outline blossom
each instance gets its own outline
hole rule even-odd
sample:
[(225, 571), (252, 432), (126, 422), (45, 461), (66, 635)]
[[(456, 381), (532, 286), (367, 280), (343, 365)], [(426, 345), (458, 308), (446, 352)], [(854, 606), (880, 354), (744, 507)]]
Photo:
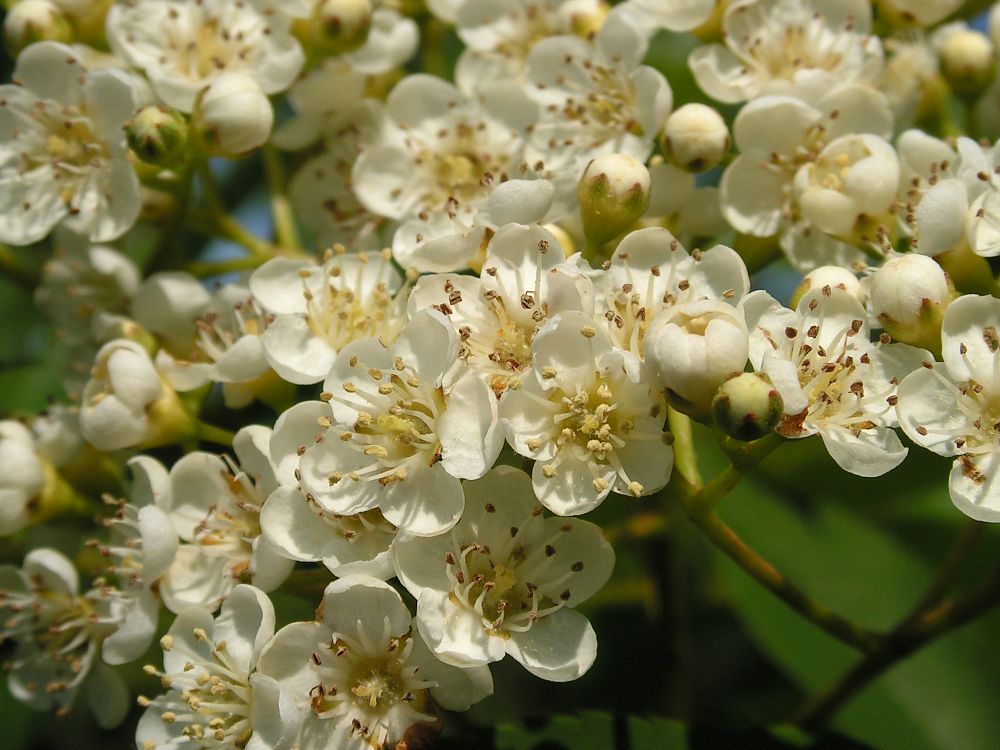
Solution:
[(19, 54), (13, 77), (17, 84), (0, 85), (0, 183), (4, 200), (0, 212), (0, 241), (22, 246), (41, 240), (60, 224), (96, 242), (106, 242), (121, 236), (136, 221), (140, 210), (139, 182), (129, 162), (123, 126), (138, 104), (135, 91), (126, 73), (115, 69), (87, 70), (70, 47), (54, 42), (39, 42)]
[(902, 378), (931, 358), (928, 352), (902, 343), (870, 343), (866, 312), (856, 297), (838, 288), (825, 287), (805, 293), (795, 311), (784, 308), (764, 291), (754, 291), (741, 303), (750, 334), (750, 361), (756, 370), (768, 375), (784, 401), (785, 415), (776, 431), (787, 437), (796, 438), (819, 434), (829, 454), (843, 470), (864, 477), (880, 476), (899, 465), (908, 453), (896, 433), (896, 387)]
[(750, 100), (766, 94), (785, 94), (801, 77), (819, 75), (828, 83), (874, 83), (882, 68), (883, 52), (879, 38), (870, 35), (871, 5), (865, 0), (837, 0), (833, 2), (786, 0), (740, 0), (728, 6), (722, 21), (724, 44), (705, 45), (694, 50), (689, 57), (689, 64), (699, 85), (709, 96), (723, 102), (732, 103)]
[(611, 15), (591, 42), (576, 36), (549, 37), (536, 44), (527, 58), (525, 90), (541, 107), (540, 119), (532, 131), (530, 161), (541, 160), (549, 170), (566, 171), (566, 178), (575, 182), (586, 163), (600, 154), (619, 153), (643, 161), (649, 156), (655, 138), (672, 107), (672, 90), (658, 70), (640, 64), (647, 48), (647, 41), (622, 17)]
[(0, 425), (0, 499), (0, 535), (4, 536), (12, 534), (27, 526), (31, 519), (32, 511), (46, 483), (46, 466), (36, 449), (35, 441), (30, 431), (22, 424), (13, 420), (1, 420)]
[(107, 19), (108, 42), (116, 56), (146, 73), (157, 96), (166, 104), (184, 112), (191, 112), (199, 92), (219, 76), (234, 72), (244, 73), (255, 79), (265, 94), (275, 94), (287, 88), (299, 73), (304, 61), (302, 49), (290, 32), (290, 21), (286, 16), (269, 12), (267, 0), (204, 0), (198, 3), (179, 0), (130, 0), (112, 6)]
[(127, 694), (118, 677), (98, 661), (100, 642), (116, 628), (116, 621), (102, 612), (102, 593), (96, 590), (80, 595), (78, 574), (72, 563), (55, 549), (39, 547), (26, 554), (21, 569), (8, 565), (0, 567), (0, 643), (14, 641), (14, 653), (4, 668), (8, 673), (8, 688), (15, 698), (38, 710), (53, 710), (59, 715), (66, 715), (81, 689), (85, 688), (98, 721), (104, 727), (114, 727), (124, 718), (128, 708)]
[(1000, 381), (997, 377), (1000, 321), (1000, 300), (987, 296), (965, 295), (952, 302), (944, 313), (941, 332), (943, 364), (937, 363), (916, 370), (899, 383), (897, 408), (900, 425), (908, 437), (917, 444), (942, 456), (955, 457), (949, 479), (949, 494), (956, 507), (972, 519), (993, 522), (1000, 521), (1000, 490), (997, 486), (998, 466), (998, 434), (1000, 394)]
[(601, 588), (612, 573), (615, 555), (598, 526), (578, 519), (543, 518), (534, 500), (530, 477), (519, 469), (503, 466), (466, 485), (467, 507), (462, 519), (450, 534), (429, 538), (402, 538), (393, 545), (393, 559), (401, 581), (418, 600), (416, 621), (421, 634), (436, 656), (446, 663), (465, 668), (500, 660), (508, 653), (533, 674), (544, 679), (561, 682), (576, 679), (588, 670), (596, 656), (596, 635), (586, 618), (573, 609)]
[(537, 499), (548, 509), (560, 515), (578, 515), (596, 508), (612, 491), (637, 497), (654, 492), (668, 483), (674, 454), (663, 428), (665, 409), (663, 399), (634, 355), (613, 347), (606, 333), (595, 325), (592, 317), (573, 311), (565, 311), (547, 321), (537, 332), (532, 343), (532, 367), (517, 388), (509, 387), (500, 404), (501, 424), (509, 445), (519, 454), (535, 460), (531, 478)]
[(393, 297), (403, 281), (387, 253), (369, 253), (347, 254), (340, 248), (329, 254), (322, 265), (284, 258), (271, 259), (254, 272), (250, 280), (250, 289), (260, 306), (274, 317), (261, 337), (265, 358), (276, 373), (289, 382), (302, 385), (318, 382), (327, 375), (339, 351), (353, 341), (377, 335), (387, 341), (393, 340), (403, 322), (403, 310)]
[(484, 381), (471, 372), (459, 378), (446, 390), (442, 387), (444, 376), (458, 361), (459, 340), (453, 326), (440, 312), (428, 310), (415, 314), (391, 347), (371, 338), (349, 344), (339, 354), (323, 386), (330, 399), (330, 428), (322, 439), (307, 447), (299, 463), (301, 487), (327, 510), (345, 516), (380, 508), (386, 519), (404, 531), (421, 535), (444, 533), (458, 521), (465, 501), (460, 479), (481, 477), (493, 464), (502, 446), (502, 435), (498, 428), (496, 399)]
[(522, 128), (534, 119), (530, 102), (512, 103), (496, 112), (466, 98), (453, 85), (427, 75), (412, 75), (400, 82), (391, 92), (385, 104), (385, 126), (379, 139), (361, 152), (352, 170), (352, 186), (359, 200), (370, 212), (400, 222), (392, 243), (394, 255), (401, 265), (429, 271), (446, 271), (464, 268), (476, 253), (488, 228), (513, 221), (528, 223), (542, 219), (552, 202), (552, 186), (528, 173)]
[(460, 335), (460, 365), (451, 375), (460, 375), (470, 368), (482, 376), (499, 397), (511, 379), (515, 379), (531, 365), (531, 340), (547, 318), (567, 308), (591, 314), (594, 304), (592, 283), (577, 267), (567, 262), (558, 240), (543, 227), (509, 224), (499, 229), (490, 242), (479, 278), (455, 274), (433, 274), (420, 277), (407, 301), (411, 316), (423, 309), (434, 308), (447, 316)]
[(165, 605), (175, 613), (193, 605), (212, 610), (223, 602), (246, 574), (256, 586), (265, 591), (276, 589), (291, 572), (293, 564), (262, 539), (259, 521), (260, 507), (277, 484), (267, 459), (267, 435), (251, 426), (242, 429), (233, 441), (238, 462), (203, 452), (189, 453), (174, 464), (169, 473), (169, 487), (158, 501), (183, 543), (178, 549), (175, 560), (165, 575), (160, 588)]
[(140, 702), (146, 709), (136, 728), (136, 744), (139, 749), (212, 747), (233, 750), (247, 746), (256, 750), (285, 750), (293, 746), (300, 723), (299, 711), (290, 695), (273, 679), (255, 670), (260, 653), (274, 635), (275, 619), (273, 606), (264, 593), (242, 583), (235, 588), (214, 620), (204, 609), (192, 608), (180, 613), (160, 642), (164, 652), (162, 672), (149, 665), (147, 673), (158, 675), (168, 692), (153, 699), (141, 697)]
[[(733, 123), (733, 136), (740, 153), (726, 169), (720, 183), (720, 198), (723, 215), (734, 229), (758, 237), (768, 237), (780, 233), (780, 245), (795, 266), (804, 271), (829, 263), (846, 264), (860, 257), (860, 253), (848, 244), (823, 233), (805, 216), (797, 198), (805, 193), (815, 172), (810, 166), (830, 143), (841, 137), (850, 138), (866, 133), (887, 137), (892, 129), (892, 116), (884, 97), (877, 90), (861, 85), (838, 86), (825, 90), (811, 85), (797, 96), (775, 95), (755, 99), (742, 108)], [(826, 218), (815, 206), (816, 218)], [(807, 170), (800, 179), (800, 170)]]
[(463, 710), (492, 693), (492, 679), (486, 666), (462, 670), (437, 661), (418, 634), (412, 632), (411, 615), (395, 590), (381, 581), (361, 576), (348, 576), (328, 585), (317, 614), (318, 622), (295, 622), (280, 629), (258, 659), (258, 673), (271, 677), (295, 699), (304, 716), (298, 744), (300, 750), (377, 750), (398, 743), (412, 724), (435, 721), (432, 699), (448, 710)]
[(228, 284), (219, 288), (213, 295), (207, 310), (195, 322), (198, 337), (186, 358), (175, 358), (165, 349), (158, 350), (155, 361), (156, 367), (174, 389), (180, 392), (190, 391), (211, 382), (222, 383), (225, 402), (229, 408), (240, 408), (251, 404), (260, 392), (266, 397), (275, 387), (277, 379), (266, 360), (261, 337), (267, 326), (267, 317), (245, 286)]
[(119, 339), (106, 343), (97, 354), (91, 376), (84, 389), (80, 417), (82, 434), (96, 449), (108, 451), (131, 447), (164, 445), (191, 434), (193, 427), (190, 416), (179, 401), (175, 392), (164, 383), (145, 349), (137, 343), (126, 339)]

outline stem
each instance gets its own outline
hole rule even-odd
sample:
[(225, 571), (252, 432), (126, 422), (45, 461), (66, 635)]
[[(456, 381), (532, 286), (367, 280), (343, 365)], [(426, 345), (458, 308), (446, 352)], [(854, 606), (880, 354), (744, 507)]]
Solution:
[(200, 278), (204, 278), (229, 273), (256, 269), (265, 261), (261, 256), (249, 255), (215, 262), (197, 262), (189, 264), (186, 270), (193, 275)]
[(702, 485), (702, 479), (698, 467), (697, 456), (694, 444), (692, 422), (688, 416), (668, 406), (668, 423), (670, 431), (674, 439), (673, 445), (675, 468), (687, 482), (698, 491)]
[(213, 443), (227, 447), (231, 447), (236, 434), (224, 429), (198, 420), (197, 427), (197, 438), (202, 441)]
[(286, 182), (281, 158), (273, 145), (268, 144), (263, 147), (263, 155), (276, 237), (278, 244), (290, 250), (302, 253), (302, 247), (293, 211), (286, 190)]
[(907, 624), (911, 624), (919, 619), (921, 615), (929, 610), (941, 601), (961, 571), (962, 567), (981, 535), (984, 527), (983, 523), (970, 519), (964, 526), (946, 555), (934, 578), (921, 598), (903, 622)]
[(217, 182), (207, 163), (203, 161), (198, 166), (198, 174), (201, 179), (205, 201), (211, 221), (212, 227), (219, 236), (242, 246), (252, 254), (267, 259), (275, 255), (280, 254), (279, 250), (266, 241), (252, 233), (230, 214), (222, 203), (219, 193)]
[(0, 275), (26, 291), (32, 292), (40, 281), (40, 275), (20, 261), (12, 249), (5, 245), (0, 245)]
[(794, 585), (770, 563), (751, 548), (707, 506), (701, 502), (701, 492), (690, 496), (681, 495), (681, 500), (690, 518), (713, 544), (726, 554), (747, 573), (803, 617), (838, 640), (864, 653), (873, 653), (877, 648), (878, 636), (838, 614), (828, 607), (816, 601)]
[(807, 702), (796, 714), (796, 723), (807, 729), (816, 729), (822, 726), (847, 702), (877, 677), (897, 663), (931, 641), (956, 629), (996, 607), (1000, 602), (1000, 565), (984, 582), (964, 595), (946, 601), (913, 619), (909, 618), (888, 635), (883, 638), (878, 649), (861, 660), (831, 686)]

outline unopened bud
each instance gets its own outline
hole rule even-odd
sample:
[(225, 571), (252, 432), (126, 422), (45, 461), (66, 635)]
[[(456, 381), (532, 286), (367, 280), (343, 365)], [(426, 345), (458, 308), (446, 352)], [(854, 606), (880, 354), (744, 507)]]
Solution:
[(558, 7), (558, 13), (565, 27), (572, 33), (583, 38), (587, 38), (600, 30), (610, 11), (608, 3), (603, 0), (567, 0)]
[(865, 291), (857, 277), (849, 270), (841, 266), (821, 266), (809, 272), (794, 292), (790, 301), (790, 307), (795, 309), (804, 295), (812, 290), (820, 290), (826, 287), (840, 289), (849, 293), (864, 304), (865, 298)]
[(718, 165), (728, 152), (730, 147), (730, 136), (725, 121), (715, 109), (704, 104), (692, 103), (681, 107), (668, 117), (661, 136), (663, 149), (668, 158), (677, 166), (691, 172), (700, 172)]
[(40, 41), (70, 42), (73, 38), (72, 28), (66, 16), (58, 6), (48, 0), (21, 0), (9, 10), (4, 20), (4, 33), (9, 52), (14, 55), (31, 44)]
[(977, 99), (992, 81), (996, 72), (996, 52), (991, 39), (981, 32), (970, 29), (962, 29), (946, 35), (941, 41), (938, 50), (942, 74), (955, 93), (961, 97)]
[(712, 415), (717, 426), (727, 435), (738, 440), (747, 442), (759, 439), (773, 431), (783, 415), (784, 408), (783, 399), (767, 375), (763, 373), (740, 373), (725, 381), (719, 388), (712, 402)]
[(182, 161), (187, 146), (188, 129), (186, 121), (180, 114), (161, 106), (149, 106), (139, 111), (126, 125), (126, 136), (130, 149), (145, 163), (161, 166), (176, 164)]
[(195, 113), (195, 119), (201, 135), (209, 151), (217, 156), (236, 157), (264, 145), (270, 135), (274, 117), (270, 102), (254, 78), (240, 73), (227, 73), (216, 78), (204, 89)]
[(577, 192), (585, 234), (589, 244), (599, 247), (623, 232), (647, 210), (650, 193), (650, 176), (646, 166), (634, 158), (621, 154), (606, 154), (593, 159), (586, 167), (579, 183)]
[(749, 336), (744, 319), (733, 306), (717, 300), (701, 300), (676, 305), (657, 315), (650, 324), (645, 337), (645, 361), (664, 390), (668, 402), (675, 408), (698, 420), (707, 420), (712, 400), (720, 385), (732, 375), (743, 371), (749, 354)]
[(308, 49), (317, 55), (330, 56), (343, 54), (359, 48), (366, 42), (371, 27), (373, 11), (371, 0), (321, 0), (316, 5), (311, 16), (296, 23), (295, 28), (296, 34)]
[(946, 308), (955, 297), (955, 291), (947, 274), (932, 258), (917, 254), (908, 254), (889, 259), (872, 277), (870, 293), (873, 313), (886, 331), (898, 341), (940, 352), (941, 321)]

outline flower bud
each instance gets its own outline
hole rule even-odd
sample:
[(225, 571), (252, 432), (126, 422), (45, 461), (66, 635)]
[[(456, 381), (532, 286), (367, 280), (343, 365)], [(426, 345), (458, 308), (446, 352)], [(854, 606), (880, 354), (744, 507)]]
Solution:
[(730, 138), (728, 129), (724, 120), (716, 110), (703, 104), (691, 103), (683, 106), (672, 113), (668, 118), (661, 135), (663, 151), (675, 165), (690, 172), (700, 172), (711, 168), (720, 163), (730, 148)]
[(938, 50), (942, 74), (955, 93), (961, 97), (977, 99), (992, 81), (996, 72), (995, 48), (990, 38), (981, 32), (970, 29), (961, 29), (945, 35), (940, 42)]
[(738, 440), (747, 442), (759, 439), (774, 430), (783, 415), (784, 409), (783, 399), (767, 375), (763, 373), (740, 373), (725, 381), (719, 388), (712, 402), (712, 416), (717, 426), (727, 435)]
[(814, 289), (822, 289), (826, 287), (841, 289), (849, 293), (864, 304), (865, 298), (865, 291), (857, 277), (849, 270), (841, 266), (821, 266), (809, 272), (804, 278), (793, 294), (789, 306), (793, 309), (797, 308), (799, 302), (805, 294)]
[(34, 440), (30, 432), (20, 423), (12, 420), (2, 420), (0, 424), (0, 536), (12, 535), (30, 523), (31, 506), (36, 503), (44, 485), (46, 473), (41, 460), (35, 450)]
[(195, 113), (195, 120), (200, 133), (210, 153), (218, 156), (237, 157), (263, 145), (270, 135), (274, 117), (270, 101), (253, 78), (242, 73), (226, 73), (214, 79), (203, 91)]
[(47, 40), (62, 42), (70, 42), (73, 38), (72, 27), (62, 10), (56, 5), (48, 0), (21, 0), (9, 10), (4, 20), (4, 31), (6, 43), (11, 54), (15, 55), (23, 49), (35, 42)]
[(558, 8), (559, 17), (563, 22), (563, 26), (579, 37), (588, 38), (600, 30), (610, 10), (608, 3), (603, 0), (565, 0)]
[(99, 450), (108, 451), (130, 448), (151, 448), (192, 438), (196, 433), (194, 420), (184, 408), (175, 392), (163, 383), (145, 349), (135, 341), (118, 339), (105, 344), (98, 352), (90, 379), (84, 389), (80, 417), (81, 430), (86, 440)]
[(851, 239), (855, 238), (872, 240), (871, 223), (884, 220), (896, 199), (900, 173), (899, 160), (894, 148), (881, 138), (868, 134), (851, 134), (834, 140), (823, 149), (814, 162), (800, 168), (794, 178), (795, 193), (804, 216), (823, 232), (834, 236)]
[(702, 421), (708, 417), (711, 403), (720, 385), (732, 375), (743, 371), (749, 354), (749, 336), (744, 319), (732, 306), (717, 300), (702, 300), (676, 305), (660, 313), (651, 322), (645, 338), (645, 360), (665, 391), (667, 399), (674, 408)]
[(870, 292), (873, 313), (886, 331), (897, 341), (940, 352), (941, 321), (945, 310), (955, 296), (951, 281), (942, 268), (930, 257), (917, 254), (908, 254), (889, 259), (872, 277)]
[(182, 161), (187, 146), (188, 128), (185, 119), (178, 113), (161, 106), (149, 106), (139, 111), (126, 125), (126, 136), (130, 149), (145, 163), (161, 166), (177, 164)]
[(321, 56), (331, 56), (343, 54), (359, 48), (366, 42), (371, 27), (373, 11), (371, 0), (320, 0), (316, 5), (310, 18), (298, 21), (295, 26), (295, 32), (310, 51)]
[(593, 159), (587, 166), (579, 182), (577, 192), (584, 229), (588, 244), (599, 247), (623, 232), (647, 210), (650, 194), (650, 175), (645, 165), (633, 158), (622, 154), (606, 154)]

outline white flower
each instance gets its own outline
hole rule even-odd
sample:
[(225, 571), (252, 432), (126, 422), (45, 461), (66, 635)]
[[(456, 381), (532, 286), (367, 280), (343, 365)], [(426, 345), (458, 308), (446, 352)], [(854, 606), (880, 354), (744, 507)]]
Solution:
[(1000, 380), (997, 375), (1000, 344), (1000, 301), (993, 297), (966, 295), (953, 302), (944, 314), (941, 334), (944, 364), (917, 369), (899, 384), (897, 407), (900, 425), (911, 440), (941, 456), (955, 456), (949, 480), (949, 493), (953, 503), (969, 517), (982, 521), (1000, 522), (1000, 491), (996, 479), (1000, 474), (998, 440), (1000, 425)]
[(107, 19), (108, 43), (119, 58), (145, 71), (157, 96), (170, 106), (184, 112), (191, 112), (199, 91), (219, 76), (233, 72), (244, 73), (255, 79), (265, 94), (280, 93), (293, 82), (304, 62), (303, 52), (289, 30), (290, 18), (269, 10), (267, 0), (204, 0), (197, 2), (178, 0), (130, 0), (112, 6)]
[(379, 337), (388, 342), (394, 339), (404, 319), (403, 307), (393, 297), (403, 281), (387, 253), (346, 254), (339, 247), (322, 265), (283, 258), (272, 259), (255, 271), (250, 280), (250, 289), (260, 306), (275, 317), (261, 337), (265, 357), (272, 368), (284, 379), (295, 384), (308, 384), (320, 381), (327, 375), (338, 352), (350, 342), (369, 337)]
[(593, 309), (592, 283), (575, 266), (566, 262), (563, 250), (555, 236), (541, 227), (510, 224), (501, 228), (490, 242), (480, 278), (454, 274), (437, 274), (425, 276), (418, 280), (408, 300), (409, 313), (414, 316), (419, 310), (434, 308), (450, 319), (460, 336), (460, 359), (463, 364), (457, 368), (456, 375), (464, 373), (467, 365), (482, 376), (499, 398), (511, 380), (530, 367), (532, 339), (539, 326), (549, 317), (565, 309), (579, 310), (590, 314)]
[(216, 291), (207, 310), (196, 322), (198, 337), (187, 358), (176, 359), (165, 349), (158, 350), (155, 362), (157, 368), (175, 390), (182, 392), (193, 390), (209, 382), (222, 383), (225, 402), (228, 408), (241, 408), (250, 404), (260, 393), (265, 399), (280, 381), (272, 373), (265, 356), (261, 336), (267, 328), (267, 318), (245, 286), (227, 283)]
[(260, 537), (259, 513), (264, 500), (278, 486), (268, 461), (267, 441), (271, 434), (264, 428), (249, 426), (237, 433), (233, 446), (242, 467), (230, 459), (202, 452), (189, 453), (172, 466), (169, 475), (169, 489), (162, 494), (159, 505), (168, 516), (183, 544), (178, 548), (176, 558), (165, 575), (160, 588), (164, 603), (171, 611), (179, 612), (189, 606), (200, 606), (211, 610), (223, 602), (243, 576), (249, 575), (254, 585), (266, 592), (277, 588), (291, 572), (293, 563)]
[(14, 641), (14, 653), (5, 666), (8, 676), (8, 688), (14, 697), (37, 710), (54, 710), (59, 717), (67, 714), (81, 688), (85, 686), (91, 706), (101, 727), (114, 727), (124, 718), (128, 709), (128, 695), (119, 678), (98, 660), (97, 655), (102, 639), (115, 629), (116, 622), (101, 616), (99, 592), (79, 593), (78, 574), (72, 563), (60, 553), (50, 548), (36, 548), (25, 556), (22, 567), (0, 566), (0, 643)]
[(962, 242), (968, 229), (974, 238), (976, 231), (975, 212), (969, 208), (977, 198), (989, 190), (995, 159), (972, 139), (961, 136), (953, 146), (920, 130), (907, 130), (897, 138), (897, 151), (900, 159), (901, 173), (900, 199), (906, 202), (905, 230), (912, 234), (910, 240), (911, 248), (924, 255), (935, 256), (954, 248)]
[(330, 398), (332, 425), (322, 439), (307, 447), (299, 463), (301, 487), (325, 509), (346, 516), (378, 508), (391, 523), (410, 534), (431, 535), (447, 532), (458, 520), (465, 502), (460, 478), (473, 479), (483, 475), (493, 464), (504, 442), (497, 424), (497, 401), (484, 381), (471, 372), (455, 380), (448, 390), (441, 388), (445, 374), (454, 367), (459, 355), (459, 338), (451, 323), (438, 311), (426, 310), (414, 316), (391, 347), (371, 338), (350, 344), (339, 353), (324, 386)]
[(19, 422), (12, 420), (1, 420), (0, 425), (0, 537), (15, 533), (29, 524), (32, 514), (32, 506), (36, 504), (46, 482), (46, 465), (37, 453), (35, 441), (30, 431)]
[(298, 478), (298, 460), (308, 446), (325, 433), (330, 422), (330, 407), (320, 401), (306, 401), (297, 404), (280, 415), (268, 440), (268, 458), (279, 486), (270, 494), (261, 510), (260, 523), (263, 537), (282, 555), (294, 561), (315, 562), (322, 561), (333, 574), (339, 577), (361, 573), (386, 580), (394, 574), (388, 550), (396, 535), (396, 527), (387, 521), (378, 509), (345, 516), (329, 512), (300, 490)]
[(466, 668), (500, 660), (508, 653), (539, 678), (561, 682), (576, 679), (587, 671), (596, 657), (596, 636), (586, 617), (572, 609), (598, 591), (612, 574), (615, 557), (599, 526), (577, 519), (543, 518), (534, 500), (530, 477), (520, 470), (505, 465), (466, 485), (467, 507), (462, 520), (449, 534), (427, 539), (405, 538), (394, 543), (393, 558), (401, 581), (418, 600), (416, 625), (436, 656), (449, 664)]
[(112, 577), (115, 587), (104, 586), (98, 589), (99, 595), (120, 622), (116, 630), (102, 642), (102, 654), (104, 661), (110, 664), (124, 664), (140, 657), (146, 650), (156, 631), (160, 602), (152, 589), (173, 562), (178, 546), (177, 535), (168, 517), (156, 504), (156, 500), (167, 488), (168, 477), (166, 469), (157, 461), (147, 456), (136, 456), (128, 462), (133, 475), (133, 483), (129, 501), (106, 498), (105, 502), (116, 507), (114, 514), (102, 522), (110, 532), (110, 539), (105, 543), (91, 543), (110, 563), (105, 572)]
[(734, 250), (718, 244), (706, 251), (688, 252), (668, 230), (658, 227), (650, 227), (629, 233), (618, 245), (607, 267), (598, 278), (597, 285), (603, 297), (604, 317), (608, 334), (615, 345), (631, 352), (641, 359), (645, 356), (644, 341), (650, 322), (662, 312), (676, 305), (701, 300), (723, 300), (735, 306), (749, 290), (750, 282), (744, 262)]
[(528, 101), (504, 109), (503, 117), (467, 99), (451, 84), (427, 75), (412, 75), (401, 81), (390, 94), (385, 105), (386, 125), (379, 140), (363, 150), (352, 168), (352, 186), (360, 202), (371, 212), (402, 223), (393, 237), (393, 252), (401, 265), (429, 271), (449, 271), (466, 267), (478, 249), (488, 228), (510, 222), (529, 223), (542, 219), (552, 202), (552, 186), (541, 180), (532, 180), (523, 158), (524, 141), (520, 129), (534, 118)]
[(765, 94), (786, 93), (802, 76), (821, 76), (828, 84), (875, 83), (882, 67), (883, 55), (880, 39), (870, 34), (871, 6), (867, 0), (805, 0), (740, 0), (729, 5), (723, 19), (724, 44), (707, 45), (696, 48), (689, 57), (689, 64), (700, 87), (710, 96), (722, 102), (732, 103), (750, 100)]
[(758, 237), (767, 237), (780, 233), (780, 245), (795, 266), (804, 271), (829, 263), (846, 264), (861, 257), (857, 250), (818, 231), (804, 217), (793, 186), (797, 173), (814, 161), (829, 143), (839, 137), (867, 133), (888, 136), (892, 129), (892, 116), (884, 97), (875, 89), (857, 85), (846, 85), (826, 90), (810, 88), (797, 93), (807, 99), (788, 96), (765, 96), (750, 102), (741, 109), (733, 124), (734, 140), (741, 153), (725, 170), (720, 183), (720, 198), (725, 219), (738, 231)]
[(933, 49), (921, 35), (909, 34), (904, 36), (897, 36), (885, 40), (885, 49), (890, 53), (877, 85), (889, 101), (898, 128), (912, 124), (918, 116), (925, 93), (935, 80), (938, 73), (938, 58)]
[(887, 229), (886, 218), (894, 206), (900, 179), (899, 160), (894, 148), (887, 142), (872, 134), (849, 134), (832, 141), (819, 153), (813, 162), (803, 165), (796, 174), (794, 181), (797, 201), (804, 217), (820, 230), (834, 236), (856, 239), (861, 242), (872, 243), (877, 239), (877, 228)]
[(672, 92), (668, 83), (659, 72), (641, 63), (647, 48), (647, 40), (620, 16), (611, 15), (590, 43), (576, 36), (563, 36), (544, 39), (534, 46), (527, 59), (525, 90), (542, 106), (540, 120), (532, 130), (530, 163), (541, 159), (549, 170), (566, 171), (566, 178), (575, 183), (585, 164), (595, 157), (607, 153), (620, 153), (644, 162), (651, 152), (654, 139), (672, 108)]
[(31, 46), (19, 55), (13, 77), (17, 84), (0, 85), (0, 185), (3, 197), (0, 213), (0, 241), (22, 246), (41, 240), (59, 223), (95, 242), (106, 242), (121, 236), (137, 219), (140, 207), (139, 182), (130, 164), (122, 127), (137, 105), (134, 91), (125, 72), (109, 69), (87, 71), (69, 47), (53, 42), (42, 42)]
[(560, 515), (578, 515), (596, 508), (611, 491), (638, 497), (651, 493), (668, 483), (674, 455), (663, 429), (665, 410), (663, 399), (634, 355), (614, 348), (606, 333), (588, 315), (568, 310), (548, 320), (535, 335), (532, 345), (532, 368), (518, 388), (509, 387), (500, 404), (501, 423), (508, 442), (517, 453), (535, 460), (532, 477), (536, 497), (546, 508)]
[(437, 661), (419, 636), (412, 632), (410, 614), (397, 592), (385, 583), (361, 576), (350, 576), (329, 584), (317, 614), (319, 622), (295, 622), (279, 630), (258, 661), (259, 673), (271, 677), (294, 698), (305, 715), (298, 743), (299, 750), (380, 750), (397, 745), (411, 725), (436, 720), (432, 699), (448, 710), (463, 710), (492, 693), (492, 680), (487, 667), (460, 670)]
[(784, 400), (785, 414), (777, 432), (792, 438), (820, 434), (828, 452), (841, 468), (859, 476), (879, 476), (900, 465), (908, 452), (892, 429), (895, 425), (896, 384), (930, 357), (928, 352), (903, 344), (871, 344), (865, 310), (855, 296), (838, 288), (826, 287), (806, 293), (795, 311), (784, 308), (764, 291), (754, 291), (744, 299), (742, 306), (750, 333), (750, 359), (755, 369), (768, 375)]
[(663, 28), (672, 31), (689, 31), (705, 23), (711, 15), (717, 4), (717, 0), (629, 0), (617, 7), (638, 29), (651, 28)]
[(273, 607), (264, 593), (250, 586), (240, 584), (232, 592), (215, 620), (204, 609), (194, 608), (181, 612), (160, 642), (164, 651), (163, 672), (149, 665), (146, 673), (158, 675), (169, 692), (150, 700), (142, 696), (139, 703), (147, 708), (137, 726), (136, 745), (141, 750), (208, 747), (228, 750), (249, 747), (253, 750), (286, 750), (294, 745), (301, 719), (294, 700), (274, 679), (255, 671), (258, 656), (274, 634), (275, 618)]
[(741, 314), (731, 305), (719, 300), (707, 299), (675, 305), (664, 311), (650, 322), (645, 344), (645, 361), (659, 384), (664, 388), (669, 402), (680, 410), (695, 416), (707, 415), (712, 400), (720, 385), (731, 376), (744, 371), (749, 351), (748, 332)]
[(162, 381), (145, 349), (136, 342), (119, 338), (106, 344), (98, 352), (89, 380), (84, 388), (80, 416), (81, 431), (86, 440), (99, 450), (109, 451), (132, 447), (151, 447), (167, 444), (192, 433), (191, 417), (179, 401), (175, 392)]
[(197, 278), (183, 271), (165, 271), (152, 274), (144, 280), (132, 298), (131, 313), (133, 319), (164, 342), (173, 352), (184, 353), (190, 351), (198, 336), (197, 319), (207, 312), (212, 300), (211, 294)]

